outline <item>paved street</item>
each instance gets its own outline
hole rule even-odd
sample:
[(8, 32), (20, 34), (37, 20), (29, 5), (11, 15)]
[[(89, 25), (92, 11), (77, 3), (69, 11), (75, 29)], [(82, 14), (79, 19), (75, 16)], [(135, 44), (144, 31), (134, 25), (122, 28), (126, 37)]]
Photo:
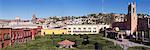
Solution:
[(103, 39), (107, 40), (112, 41), (116, 44), (120, 45), (123, 49), (123, 50), (127, 50), (129, 47), (138, 46), (142, 46), (150, 48), (150, 46), (148, 46), (141, 44), (136, 43), (126, 40), (128, 39), (123, 39), (122, 42), (115, 40), (107, 38), (104, 37)]

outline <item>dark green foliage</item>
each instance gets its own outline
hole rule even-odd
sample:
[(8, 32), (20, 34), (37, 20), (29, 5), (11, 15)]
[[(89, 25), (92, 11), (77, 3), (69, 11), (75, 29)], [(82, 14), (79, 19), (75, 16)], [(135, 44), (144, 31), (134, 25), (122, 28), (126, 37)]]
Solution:
[(129, 50), (150, 50), (150, 48), (138, 46), (139, 47), (135, 46), (137, 47), (131, 47), (127, 49)]
[[(29, 42), (19, 45), (16, 44), (14, 47), (10, 46), (6, 48), (3, 48), (3, 50), (84, 50), (82, 49), (87, 50), (87, 49), (90, 50), (94, 50), (95, 49), (95, 45), (93, 45), (97, 42), (100, 47), (101, 45), (101, 48), (105, 50), (109, 50), (109, 48), (112, 50), (117, 50), (115, 49), (120, 50), (121, 50), (121, 47), (119, 46), (115, 46), (112, 44), (114, 43), (103, 39), (102, 38), (100, 35), (85, 35), (89, 37), (88, 40), (89, 38), (89, 44), (85, 45), (82, 45), (83, 37), (85, 36), (81, 35), (68, 35), (64, 34), (60, 35), (54, 35), (56, 34), (53, 35), (40, 36), (36, 36), (36, 39), (35, 37), (36, 40), (34, 40), (30, 42)], [(67, 48), (58, 48), (59, 45), (57, 43), (61, 41), (65, 40), (65, 39), (75, 42), (74, 48), (68, 49), (70, 48), (65, 49)]]

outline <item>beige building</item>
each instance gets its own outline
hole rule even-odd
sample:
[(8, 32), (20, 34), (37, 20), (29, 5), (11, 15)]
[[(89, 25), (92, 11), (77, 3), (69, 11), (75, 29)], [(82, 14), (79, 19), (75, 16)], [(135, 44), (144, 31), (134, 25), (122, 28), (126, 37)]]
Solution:
[(104, 25), (100, 24), (90, 25), (85, 25), (76, 24), (72, 25), (67, 25), (63, 28), (67, 30), (67, 34), (98, 34), (100, 29), (105, 27), (108, 28), (109, 28), (110, 25)]

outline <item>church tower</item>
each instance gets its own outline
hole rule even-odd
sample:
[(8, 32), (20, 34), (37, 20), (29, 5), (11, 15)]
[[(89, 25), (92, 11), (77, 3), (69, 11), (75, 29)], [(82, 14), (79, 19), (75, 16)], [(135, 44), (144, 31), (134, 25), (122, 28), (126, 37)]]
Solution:
[(137, 20), (136, 7), (136, 3), (135, 2), (133, 3), (129, 3), (128, 8), (127, 21), (127, 28), (130, 29), (131, 32), (130, 33), (132, 34), (136, 32), (137, 30)]
[(36, 23), (37, 19), (36, 15), (34, 14), (33, 13), (32, 20), (30, 20), (34, 23)]
[(36, 15), (34, 14), (33, 13), (32, 19), (36, 19)]

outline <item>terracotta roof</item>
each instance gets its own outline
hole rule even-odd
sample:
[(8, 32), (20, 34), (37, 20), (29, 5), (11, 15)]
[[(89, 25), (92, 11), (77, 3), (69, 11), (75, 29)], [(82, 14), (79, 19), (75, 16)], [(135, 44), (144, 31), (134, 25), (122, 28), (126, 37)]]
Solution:
[(0, 19), (0, 22), (10, 22), (10, 20), (4, 20)]
[(68, 40), (65, 40), (57, 43), (60, 45), (74, 45), (75, 43), (76, 42), (72, 42)]

